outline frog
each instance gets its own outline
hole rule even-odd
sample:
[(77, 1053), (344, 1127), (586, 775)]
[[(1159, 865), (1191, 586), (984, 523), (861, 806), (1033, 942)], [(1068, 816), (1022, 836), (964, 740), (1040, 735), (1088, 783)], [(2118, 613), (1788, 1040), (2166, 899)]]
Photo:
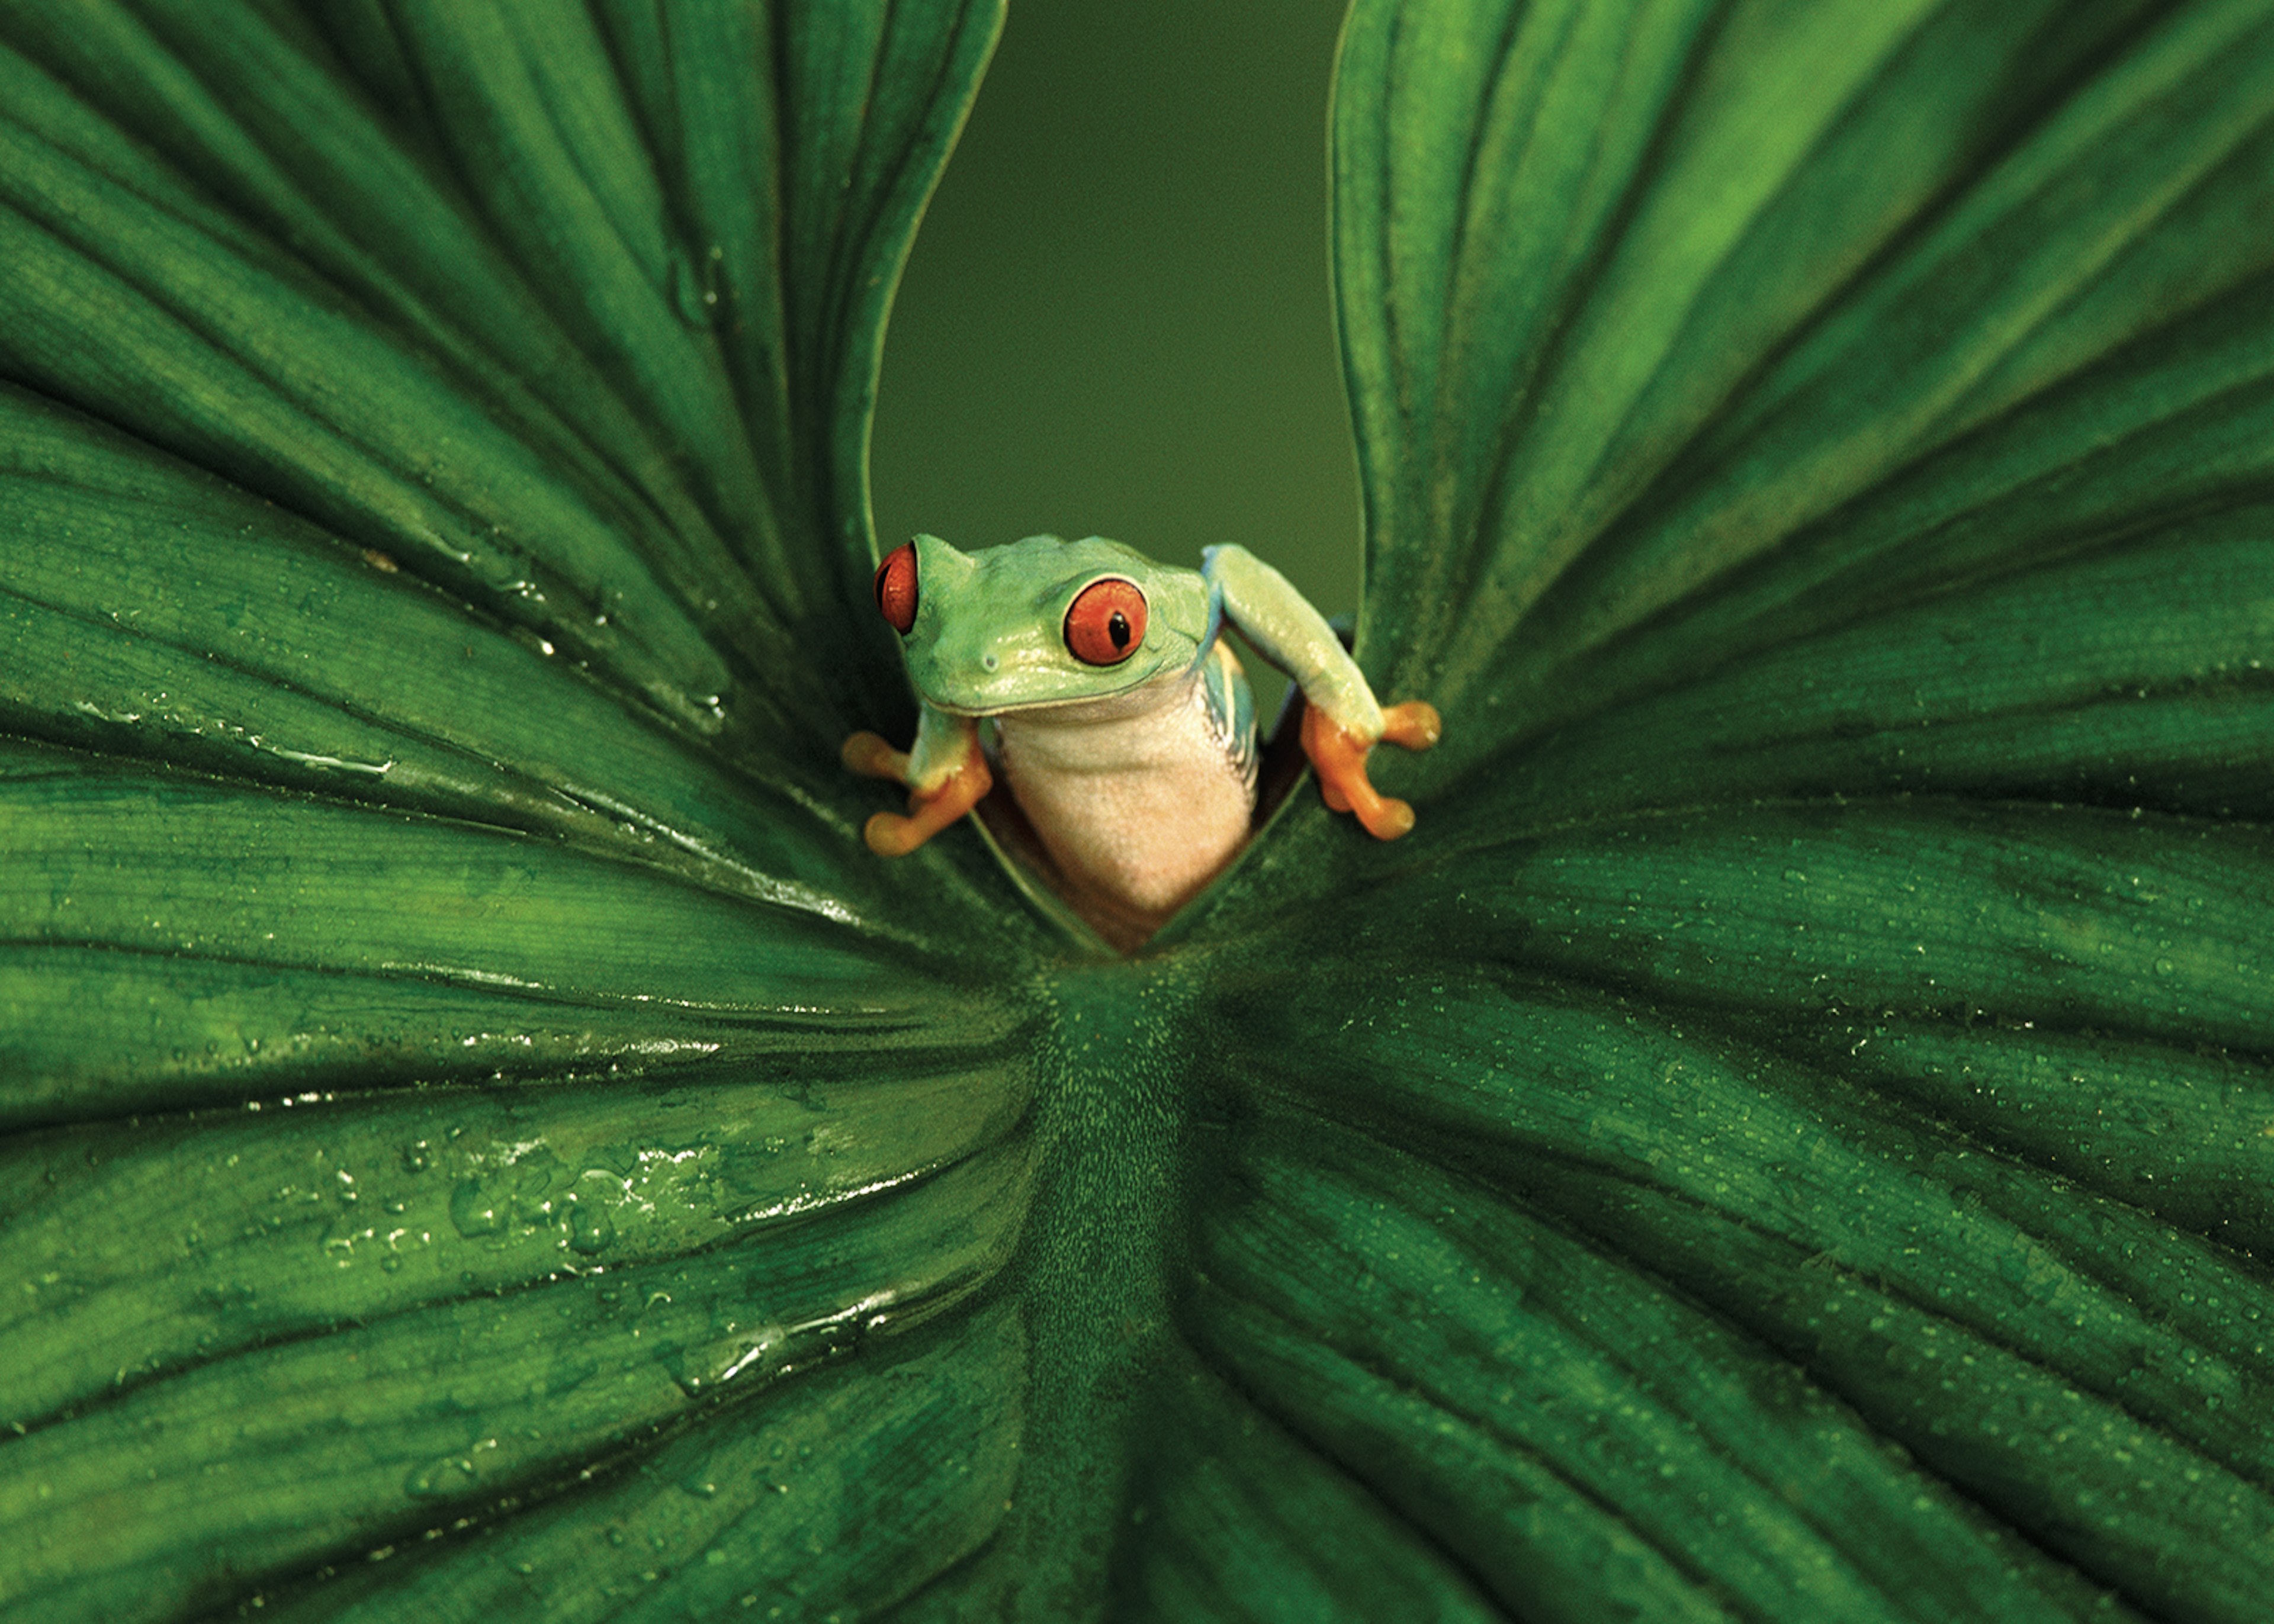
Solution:
[[(882, 559), (872, 581), (877, 612), (896, 635), (920, 708), (915, 741), (904, 752), (871, 731), (852, 733), (840, 753), (851, 771), (898, 783), (909, 792), (906, 814), (880, 810), (865, 823), (864, 843), (881, 857), (905, 856), (975, 809), (992, 788), (998, 768), (1056, 872), (1057, 887), (1082, 915), (1123, 943), (1142, 940), (1223, 871), (1247, 842), (1256, 805), (1258, 749), (1253, 697), (1240, 661), (1223, 634), (1227, 623), (1299, 688), (1306, 707), (1299, 734), (1327, 807), (1383, 841), (1413, 828), (1412, 807), (1373, 787), (1366, 763), (1379, 742), (1424, 751), (1442, 734), (1437, 710), (1420, 699), (1384, 706), (1326, 619), (1276, 569), (1238, 544), (1207, 548), (1199, 570), (1163, 564), (1116, 540), (1041, 535), (968, 552), (922, 533)], [(980, 734), (983, 720), (994, 729), (992, 758)]]

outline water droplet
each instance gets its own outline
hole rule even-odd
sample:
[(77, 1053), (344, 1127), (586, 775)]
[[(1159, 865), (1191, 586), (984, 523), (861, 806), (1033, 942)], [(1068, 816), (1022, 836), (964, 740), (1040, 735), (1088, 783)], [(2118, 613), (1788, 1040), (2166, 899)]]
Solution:
[(780, 1370), (787, 1336), (779, 1326), (764, 1326), (674, 1351), (666, 1362), (673, 1380), (690, 1397), (703, 1395), (721, 1384), (749, 1375), (745, 1385), (759, 1385)]
[(715, 286), (710, 285), (715, 274), (707, 262), (700, 270), (684, 252), (674, 250), (670, 256), (671, 292), (674, 304), (681, 320), (693, 327), (708, 327), (717, 300)]
[(441, 1457), (413, 1468), (404, 1479), (404, 1492), (415, 1499), (440, 1498), (463, 1493), (473, 1488), (478, 1475), (471, 1458), (463, 1455)]
[(470, 1179), (461, 1182), (452, 1192), (449, 1208), (452, 1222), (463, 1237), (472, 1238), (501, 1231), (508, 1224), (502, 1199), (485, 1187), (483, 1180)]
[(592, 1255), (606, 1248), (614, 1239), (615, 1233), (612, 1218), (605, 1207), (592, 1200), (576, 1200), (571, 1207), (571, 1247), (582, 1255)]

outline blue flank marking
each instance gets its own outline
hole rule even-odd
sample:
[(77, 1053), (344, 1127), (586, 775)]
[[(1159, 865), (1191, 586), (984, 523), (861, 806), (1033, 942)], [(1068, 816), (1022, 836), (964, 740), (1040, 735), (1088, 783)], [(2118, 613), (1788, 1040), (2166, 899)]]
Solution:
[(1209, 574), (1217, 547), (1202, 549), (1203, 577), (1209, 586), (1209, 617), (1196, 651), (1194, 665), (1202, 668), (1202, 694), (1209, 723), (1229, 763), (1252, 791), (1256, 780), (1259, 754), (1253, 694), (1245, 675), (1232, 665), (1233, 656), (1221, 637), (1225, 612), (1224, 587)]
[(1257, 738), (1253, 694), (1244, 674), (1233, 666), (1231, 650), (1219, 641), (1211, 640), (1208, 647), (1214, 656), (1203, 668), (1201, 686), (1209, 725), (1235, 771), (1252, 787), (1255, 780), (1258, 761)]
[[(1210, 579), (1206, 582), (1209, 589), (1209, 617), (1202, 635), (1198, 642), (1193, 667), (1199, 666), (1217, 645), (1224, 617), (1224, 594), (1221, 584)], [(1216, 548), (1203, 549), (1204, 569), (1207, 561)]]

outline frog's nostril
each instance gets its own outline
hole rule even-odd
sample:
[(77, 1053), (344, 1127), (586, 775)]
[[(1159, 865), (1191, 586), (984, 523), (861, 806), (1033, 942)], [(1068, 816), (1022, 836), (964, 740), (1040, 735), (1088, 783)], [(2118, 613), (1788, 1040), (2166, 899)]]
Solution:
[(998, 668), (998, 657), (991, 652), (982, 655), (981, 663), (983, 669), (991, 673)]

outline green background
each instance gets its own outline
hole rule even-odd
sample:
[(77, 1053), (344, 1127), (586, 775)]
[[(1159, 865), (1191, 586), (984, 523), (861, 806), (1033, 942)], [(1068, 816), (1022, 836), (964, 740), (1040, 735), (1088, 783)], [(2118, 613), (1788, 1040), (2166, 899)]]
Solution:
[(1326, 231), (1326, 104), (1342, 8), (1328, 0), (1165, 0), (1136, 7), (1086, 0), (1025, 0), (1013, 7), (964, 136), (919, 232), (887, 336), (874, 444), (874, 513), (883, 545), (927, 530), (969, 548), (1042, 531), (1110, 535), (1168, 561), (1196, 564), (1201, 546), (1237, 540), (1276, 565), (1327, 613), (1355, 610), (1359, 589), (1359, 498), (1331, 320)]

